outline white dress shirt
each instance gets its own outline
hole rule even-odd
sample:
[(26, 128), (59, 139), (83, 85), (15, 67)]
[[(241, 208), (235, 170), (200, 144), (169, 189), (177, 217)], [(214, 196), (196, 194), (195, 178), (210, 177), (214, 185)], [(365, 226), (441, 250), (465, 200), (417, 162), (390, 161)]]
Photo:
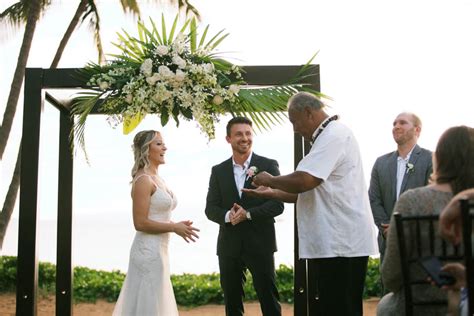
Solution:
[(295, 170), (305, 172), (322, 180), (321, 184), (311, 190), (298, 194), (296, 209), (299, 243), (299, 259), (370, 256), (378, 253), (372, 214), (371, 212), (358, 144), (350, 130), (338, 121), (334, 121), (329, 124), (314, 142), (310, 151), (299, 163)]
[[(243, 165), (240, 165), (235, 162), (233, 158), (232, 157), (233, 167), (234, 179), (235, 181), (239, 196), (241, 197), (242, 193), (242, 188), (244, 187), (247, 176), (247, 171), (249, 167), (252, 156), (251, 152), (249, 156), (247, 159), (244, 163)], [(226, 213), (225, 218), (225, 222), (230, 222), (230, 210)]]
[(407, 165), (409, 161), (410, 157), (415, 146), (413, 146), (413, 147), (407, 155), (405, 159), (400, 156), (398, 156), (397, 161), (397, 173), (396, 194), (396, 199), (398, 200), (400, 193), (402, 183), (405, 175), (408, 170), (407, 169)]

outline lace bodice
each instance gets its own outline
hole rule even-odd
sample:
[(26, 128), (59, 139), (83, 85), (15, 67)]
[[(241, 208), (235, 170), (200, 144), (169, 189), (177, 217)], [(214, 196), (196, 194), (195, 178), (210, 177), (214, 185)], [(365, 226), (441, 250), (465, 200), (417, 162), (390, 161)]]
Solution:
[(175, 209), (177, 204), (177, 200), (176, 197), (170, 189), (169, 190), (164, 181), (160, 178), (156, 178), (151, 176), (147, 174), (139, 174), (133, 181), (134, 185), (138, 179), (144, 176), (148, 177), (152, 182), (155, 186), (155, 192), (151, 195), (150, 200), (150, 205), (148, 218), (152, 220), (159, 221), (170, 221), (171, 217), (171, 211)]
[(159, 221), (170, 221), (171, 217), (171, 211), (175, 209), (177, 204), (177, 200), (175, 196), (169, 189), (163, 188), (157, 186), (155, 191), (152, 195), (150, 201), (150, 206), (148, 218), (152, 220)]

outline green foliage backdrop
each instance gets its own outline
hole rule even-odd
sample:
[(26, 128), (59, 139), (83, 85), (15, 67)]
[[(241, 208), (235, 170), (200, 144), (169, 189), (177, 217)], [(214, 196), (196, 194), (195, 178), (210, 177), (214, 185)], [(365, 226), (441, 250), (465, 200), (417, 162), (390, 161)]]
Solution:
[[(74, 267), (74, 302), (93, 302), (100, 298), (112, 302), (116, 301), (126, 274), (119, 271), (110, 272), (95, 270), (84, 267)], [(208, 304), (223, 304), (223, 294), (221, 290), (218, 273), (210, 274), (189, 274), (175, 275), (171, 277), (178, 305), (191, 307)], [(0, 292), (14, 292), (16, 285), (16, 275), (17, 257), (3, 256), (0, 259)], [(276, 271), (277, 286), (279, 290), (281, 303), (293, 303), (293, 268), (281, 264)], [(41, 295), (53, 295), (55, 291), (55, 264), (39, 262), (39, 288)], [(379, 259), (369, 259), (369, 263), (364, 293), (364, 297), (380, 296), (381, 291), (379, 279)], [(258, 300), (254, 291), (251, 274), (247, 273), (247, 281), (245, 285), (245, 301), (251, 301)]]

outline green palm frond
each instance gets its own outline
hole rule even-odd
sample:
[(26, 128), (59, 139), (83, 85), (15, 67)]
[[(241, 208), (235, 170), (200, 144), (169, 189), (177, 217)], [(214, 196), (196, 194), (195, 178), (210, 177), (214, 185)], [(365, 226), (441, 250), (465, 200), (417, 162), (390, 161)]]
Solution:
[[(73, 99), (71, 113), (72, 116), (78, 116), (74, 123), (72, 134), (75, 139), (80, 146), (83, 150), (87, 157), (85, 146), (84, 133), (85, 125), (87, 117), (92, 111), (101, 97), (102, 93), (98, 92), (81, 92), (78, 96)], [(74, 143), (74, 139), (70, 139), (71, 145), (75, 144)]]
[[(222, 30), (209, 37), (209, 26), (205, 27), (200, 35), (196, 18), (186, 19), (182, 27), (178, 27), (178, 15), (173, 21), (169, 29), (162, 14), (160, 28), (151, 20), (151, 27), (147, 27), (141, 20), (137, 25), (138, 33), (135, 37), (124, 30), (117, 34), (119, 42), (112, 44), (121, 50), (118, 54), (108, 55), (116, 58), (103, 66), (95, 63), (90, 63), (78, 73), (93, 91), (81, 93), (74, 99), (72, 114), (78, 117), (74, 126), (74, 138), (84, 150), (84, 129), (87, 116), (92, 112), (99, 112), (110, 115), (134, 116), (138, 113), (155, 113), (159, 115), (163, 126), (169, 122), (171, 118), (179, 125), (180, 119), (195, 119), (203, 132), (211, 139), (215, 136), (214, 124), (220, 114), (226, 112), (251, 118), (257, 130), (266, 130), (285, 121), (288, 99), (298, 91), (307, 91), (322, 97), (323, 95), (311, 88), (312, 62), (317, 53), (306, 63), (288, 83), (282, 85), (263, 87), (248, 87), (242, 77), (243, 69), (220, 57), (215, 48), (230, 35)], [(124, 130), (130, 131), (129, 126), (124, 122)]]

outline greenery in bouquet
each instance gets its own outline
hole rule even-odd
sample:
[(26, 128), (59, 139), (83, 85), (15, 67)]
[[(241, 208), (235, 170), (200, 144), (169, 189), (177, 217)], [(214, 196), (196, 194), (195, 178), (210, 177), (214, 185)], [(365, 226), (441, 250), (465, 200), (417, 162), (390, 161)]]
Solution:
[(210, 140), (215, 136), (215, 124), (223, 113), (248, 116), (254, 120), (258, 128), (266, 128), (283, 118), (288, 98), (298, 90), (309, 90), (300, 83), (311, 60), (300, 71), (294, 81), (284, 85), (260, 88), (248, 87), (243, 80), (241, 68), (220, 57), (215, 49), (228, 35), (221, 31), (207, 40), (209, 25), (199, 37), (196, 19), (187, 19), (178, 31), (178, 16), (174, 21), (168, 33), (163, 15), (160, 30), (151, 19), (151, 27), (147, 28), (142, 22), (138, 22), (138, 36), (134, 37), (125, 32), (118, 34), (120, 42), (113, 44), (120, 50), (121, 54), (109, 55), (115, 58), (104, 65), (90, 63), (79, 72), (90, 90), (79, 93), (73, 100), (72, 115), (78, 116), (74, 129), (74, 136), (84, 148), (84, 129), (87, 116), (94, 111), (109, 115), (109, 121), (116, 125), (123, 123), (124, 134), (131, 132), (147, 114), (158, 114), (164, 127), (172, 117), (178, 125), (180, 119), (195, 120)]

